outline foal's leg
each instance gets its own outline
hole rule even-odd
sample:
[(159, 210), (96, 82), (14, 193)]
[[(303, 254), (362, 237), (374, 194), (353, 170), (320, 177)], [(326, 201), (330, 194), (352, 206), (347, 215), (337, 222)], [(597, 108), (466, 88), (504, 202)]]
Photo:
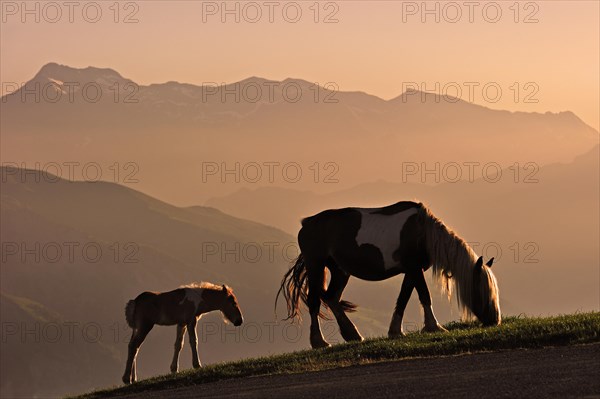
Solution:
[(393, 338), (405, 335), (403, 330), (402, 323), (404, 312), (411, 295), (414, 288), (414, 280), (409, 273), (405, 274), (399, 295), (397, 299), (396, 306), (392, 318), (388, 332), (388, 337)]
[(342, 293), (348, 282), (350, 276), (340, 270), (335, 268), (331, 268), (331, 280), (327, 290), (323, 296), (323, 299), (334, 315), (338, 323), (342, 337), (347, 341), (362, 341), (363, 339), (356, 327), (347, 316), (340, 302)]
[(197, 350), (197, 335), (196, 328), (198, 319), (195, 319), (187, 325), (188, 332), (190, 344), (192, 352), (192, 359), (193, 367), (196, 369), (201, 367)]
[(307, 302), (311, 318), (310, 335), (310, 341), (312, 348), (321, 348), (331, 346), (324, 338), (321, 331), (319, 319), (319, 315), (325, 278), (325, 268), (323, 264), (315, 262), (309, 263), (307, 259), (308, 287), (308, 295)]
[(174, 354), (172, 362), (170, 368), (171, 372), (174, 373), (178, 372), (179, 362), (179, 356), (184, 344), (184, 336), (187, 328), (186, 325), (177, 325), (176, 340), (174, 346)]
[(429, 332), (446, 331), (438, 322), (433, 312), (431, 298), (425, 279), (423, 270), (422, 269), (417, 272), (411, 274), (414, 279), (414, 284), (419, 296), (420, 301), (423, 307), (424, 313), (424, 325), (423, 331)]
[(153, 328), (153, 324), (142, 324), (141, 326), (134, 328), (128, 347), (128, 357), (125, 372), (122, 379), (125, 384), (129, 384), (137, 380), (136, 369), (136, 358), (140, 347), (148, 333)]
[(136, 357), (133, 362), (132, 366), (131, 377), (132, 381), (135, 382), (137, 381), (137, 357)]
[(128, 357), (126, 363), (126, 367), (123, 375), (122, 380), (125, 384), (130, 384), (133, 380), (132, 372), (134, 365), (135, 359), (133, 354), (132, 356), (132, 344), (136, 335), (136, 331), (134, 327), (128, 346)]

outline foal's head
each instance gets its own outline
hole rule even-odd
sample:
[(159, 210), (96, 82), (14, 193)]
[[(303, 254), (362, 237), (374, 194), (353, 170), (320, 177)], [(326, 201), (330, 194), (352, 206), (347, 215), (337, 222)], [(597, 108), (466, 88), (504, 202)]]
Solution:
[(483, 257), (479, 257), (474, 266), (473, 271), (473, 285), (471, 311), (485, 326), (499, 325), (501, 321), (501, 316), (499, 302), (499, 293), (496, 279), (491, 270), (494, 258), (492, 258), (485, 264), (483, 264)]
[(233, 290), (225, 285), (222, 285), (221, 290), (219, 297), (220, 304), (219, 308), (222, 313), (226, 319), (230, 321), (234, 326), (239, 326), (243, 323), (243, 318), (236, 296), (234, 295)]

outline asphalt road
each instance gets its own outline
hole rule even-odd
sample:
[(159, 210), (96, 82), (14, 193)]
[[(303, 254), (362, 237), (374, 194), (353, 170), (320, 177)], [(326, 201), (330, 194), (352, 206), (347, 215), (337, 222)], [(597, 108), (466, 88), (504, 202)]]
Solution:
[(486, 397), (559, 398), (575, 397), (600, 398), (600, 344), (528, 350), (518, 350), (443, 357), (410, 359), (300, 374), (266, 376), (236, 379), (180, 388), (174, 390), (147, 392), (123, 396), (129, 399), (142, 399), (169, 398), (178, 399), (201, 398), (349, 398), (370, 399), (374, 398), (423, 397), (456, 398)]

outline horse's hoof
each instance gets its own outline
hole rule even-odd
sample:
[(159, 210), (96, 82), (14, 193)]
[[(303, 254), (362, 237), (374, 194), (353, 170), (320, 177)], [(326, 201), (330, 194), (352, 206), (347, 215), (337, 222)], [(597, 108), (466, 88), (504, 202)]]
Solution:
[(311, 338), (310, 343), (311, 341), (311, 346), (313, 349), (326, 348), (332, 346), (327, 342), (321, 337), (322, 338)]
[(438, 324), (430, 326), (425, 326), (422, 330), (422, 332), (449, 332), (445, 328)]
[(389, 331), (388, 334), (388, 338), (393, 339), (404, 337), (407, 335), (402, 331)]
[(198, 369), (202, 367), (200, 364), (196, 364), (198, 365), (193, 365), (194, 370), (195, 369)]
[(131, 384), (131, 382), (130, 378), (124, 376), (123, 375), (122, 380), (125, 385), (127, 385)]
[(354, 333), (346, 334), (342, 334), (342, 336), (346, 342), (360, 342), (364, 341), (364, 338), (357, 332), (352, 332)]

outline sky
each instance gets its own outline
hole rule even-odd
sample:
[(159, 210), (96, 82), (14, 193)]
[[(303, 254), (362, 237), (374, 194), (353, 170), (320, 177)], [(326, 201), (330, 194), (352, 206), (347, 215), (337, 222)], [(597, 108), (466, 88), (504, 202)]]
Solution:
[(75, 67), (108, 67), (141, 84), (175, 81), (197, 84), (235, 82), (251, 76), (282, 80), (291, 76), (322, 84), (332, 82), (342, 91), (362, 91), (387, 99), (394, 98), (410, 87), (457, 97), (496, 109), (544, 112), (572, 111), (595, 129), (600, 126), (599, 73), (599, 1), (474, 2), (352, 1), (241, 2), (237, 1), (121, 1), (71, 2), (7, 1), (1, 0), (0, 69), (3, 92), (8, 83), (27, 82), (45, 63), (54, 62)]

